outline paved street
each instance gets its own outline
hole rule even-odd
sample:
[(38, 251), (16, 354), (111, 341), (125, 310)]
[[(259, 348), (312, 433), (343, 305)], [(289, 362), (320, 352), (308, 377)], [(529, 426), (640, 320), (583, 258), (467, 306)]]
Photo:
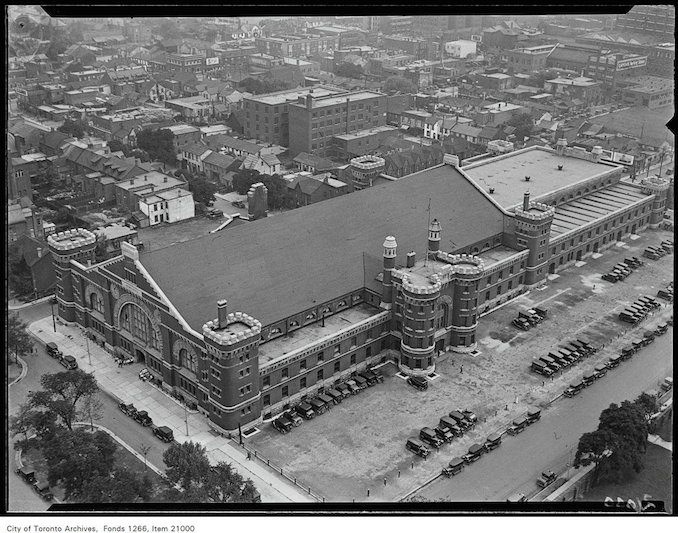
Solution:
[(641, 392), (657, 388), (657, 383), (672, 373), (672, 329), (667, 333), (645, 348), (574, 398), (564, 398), (542, 412), (541, 420), (516, 437), (505, 435), (500, 447), (466, 468), (462, 473), (451, 478), (441, 477), (416, 494), (430, 500), (442, 499), (452, 501), (503, 501), (513, 492), (522, 492), (528, 495), (536, 491), (536, 479), (542, 471), (549, 469), (560, 472), (573, 460), (579, 439), (582, 434), (596, 429), (600, 412), (611, 404), (635, 399)]
[[(211, 432), (203, 416), (196, 413), (185, 412), (183, 406), (154, 387), (139, 380), (137, 374), (142, 366), (135, 364), (119, 368), (109, 353), (93, 343), (89, 342), (89, 358), (85, 339), (79, 329), (58, 324), (56, 334), (53, 329), (49, 305), (44, 303), (22, 308), (18, 312), (25, 321), (38, 318), (28, 328), (45, 342), (55, 341), (64, 353), (74, 355), (78, 361), (80, 368), (87, 372), (94, 371), (102, 391), (100, 398), (103, 406), (100, 418), (97, 423), (111, 430), (140, 454), (143, 446), (152, 446), (147, 456), (148, 463), (164, 471), (162, 455), (168, 445), (155, 438), (149, 428), (144, 428), (122, 413), (117, 406), (119, 398), (127, 402), (133, 402), (138, 409), (146, 409), (157, 425), (167, 425), (173, 428), (176, 441), (194, 440), (206, 446), (210, 458), (213, 463), (224, 460), (231, 463), (240, 474), (253, 480), (264, 502), (311, 502), (315, 501), (271, 470), (257, 462), (247, 460), (243, 452), (226, 439)], [(26, 355), (24, 359), (28, 365), (28, 372), (22, 380), (10, 388), (10, 414), (15, 413), (17, 408), (25, 399), (28, 392), (39, 388), (39, 381), (42, 374), (63, 371), (63, 366), (46, 354), (43, 343), (36, 343), (37, 355)], [(18, 489), (10, 491), (10, 509), (25, 511), (48, 508), (46, 504), (24, 483), (15, 474), (10, 479), (10, 486)], [(9, 464), (15, 469), (14, 453), (10, 450)], [(186, 437), (186, 419), (190, 436)], [(22, 482), (25, 487), (18, 487)]]

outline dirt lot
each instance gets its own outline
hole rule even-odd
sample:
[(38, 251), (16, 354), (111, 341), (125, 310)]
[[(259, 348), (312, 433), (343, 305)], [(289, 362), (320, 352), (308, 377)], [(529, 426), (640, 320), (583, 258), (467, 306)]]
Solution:
[[(647, 231), (638, 239), (608, 250), (597, 259), (587, 258), (586, 264), (568, 269), (550, 281), (546, 287), (529, 292), (481, 319), (478, 334), (480, 355), (447, 353), (436, 360), (437, 375), (426, 392), (416, 391), (395, 375), (397, 369), (391, 363), (381, 368), (386, 381), (348, 399), (325, 414), (296, 428), (289, 434), (281, 435), (269, 426), (249, 439), (248, 444), (329, 501), (395, 501), (435, 476), (450, 458), (464, 453), (472, 443), (484, 441), (487, 434), (501, 428), (532, 405), (546, 406), (570, 383), (637, 335), (638, 328), (628, 328), (615, 317), (621, 307), (643, 294), (653, 295), (673, 279), (673, 254), (656, 261), (649, 260), (623, 282), (612, 284), (601, 280), (600, 275), (626, 256), (641, 256), (643, 248), (674, 236), (666, 231)], [(420, 427), (437, 425), (439, 418), (454, 409), (468, 407), (475, 411), (480, 419), (476, 429), (423, 460), (406, 451), (404, 445), (408, 437), (417, 435)], [(529, 371), (531, 359), (576, 336), (605, 347), (597, 354), (549, 380)], [(519, 309), (539, 305), (549, 310), (549, 319), (526, 333), (516, 329), (510, 323)], [(647, 321), (654, 322), (671, 313), (673, 308), (663, 308)]]

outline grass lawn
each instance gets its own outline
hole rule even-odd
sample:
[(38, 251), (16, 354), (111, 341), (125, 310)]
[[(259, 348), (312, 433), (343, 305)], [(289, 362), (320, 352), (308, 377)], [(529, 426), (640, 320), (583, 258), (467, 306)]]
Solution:
[[(47, 465), (42, 453), (37, 447), (31, 446), (29, 450), (22, 453), (22, 461), (24, 465), (35, 471), (36, 477), (39, 481), (47, 481)], [(116, 443), (116, 465), (120, 466), (124, 466), (133, 471), (143, 475), (145, 472), (144, 462), (140, 460), (125, 448)], [(164, 488), (162, 478), (149, 468), (146, 472), (154, 485), (153, 495), (150, 500), (152, 502), (160, 502), (156, 498), (160, 489)], [(50, 488), (52, 492), (59, 501), (64, 501), (64, 492), (62, 488), (58, 486)]]
[(619, 497), (626, 501), (631, 498), (637, 503), (643, 500), (645, 495), (650, 495), (652, 499), (664, 500), (667, 512), (672, 513), (672, 452), (656, 445), (648, 443), (645, 459), (645, 468), (638, 474), (619, 484), (603, 483), (589, 490), (581, 499), (585, 501), (604, 501), (608, 496), (615, 500)]

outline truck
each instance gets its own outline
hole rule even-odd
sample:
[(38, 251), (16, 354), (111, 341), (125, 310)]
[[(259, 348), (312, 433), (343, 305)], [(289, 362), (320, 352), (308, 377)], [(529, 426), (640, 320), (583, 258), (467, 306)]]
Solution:
[(454, 434), (450, 428), (443, 425), (439, 425), (434, 428), (434, 430), (437, 436), (446, 442), (451, 442), (454, 438)]
[(406, 449), (422, 457), (426, 458), (430, 453), (429, 448), (424, 445), (421, 441), (415, 438), (409, 438), (406, 443)]
[(673, 386), (673, 381), (672, 377), (666, 377), (664, 381), (661, 385), (661, 390), (665, 392), (671, 390)]
[(437, 434), (434, 430), (429, 427), (424, 427), (420, 430), (419, 439), (424, 442), (431, 445), (436, 448), (439, 448), (444, 442)]
[(314, 418), (316, 414), (310, 404), (306, 402), (302, 402), (294, 407), (296, 412), (306, 420), (310, 420)]
[(543, 360), (534, 359), (531, 365), (531, 370), (547, 377), (552, 375), (553, 372)]
[(549, 368), (555, 372), (557, 372), (561, 370), (561, 366), (553, 359), (547, 355), (543, 355), (539, 358), (546, 363)]
[(614, 355), (610, 357), (606, 363), (606, 366), (610, 369), (617, 367), (621, 361), (621, 356), (619, 355)]
[(603, 363), (601, 363), (594, 366), (594, 371), (596, 375), (597, 378), (601, 378), (605, 375), (607, 371), (607, 366)]
[(48, 354), (49, 355), (54, 358), (60, 359), (63, 355), (63, 354), (59, 349), (57, 344), (53, 342), (48, 342), (46, 345), (46, 350)]
[(463, 414), (458, 411), (454, 410), (449, 413), (449, 417), (453, 419), (464, 431), (468, 430), (473, 424), (465, 418)]

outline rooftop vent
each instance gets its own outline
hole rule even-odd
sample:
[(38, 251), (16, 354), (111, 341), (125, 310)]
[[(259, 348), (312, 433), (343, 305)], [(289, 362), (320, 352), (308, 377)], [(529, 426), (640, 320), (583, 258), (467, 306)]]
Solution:
[(495, 190), (495, 188), (494, 187), (490, 187), (489, 190), (489, 194), (494, 194)]
[(531, 180), (531, 176), (527, 176), (527, 174), (524, 178), (525, 181), (528, 182)]

